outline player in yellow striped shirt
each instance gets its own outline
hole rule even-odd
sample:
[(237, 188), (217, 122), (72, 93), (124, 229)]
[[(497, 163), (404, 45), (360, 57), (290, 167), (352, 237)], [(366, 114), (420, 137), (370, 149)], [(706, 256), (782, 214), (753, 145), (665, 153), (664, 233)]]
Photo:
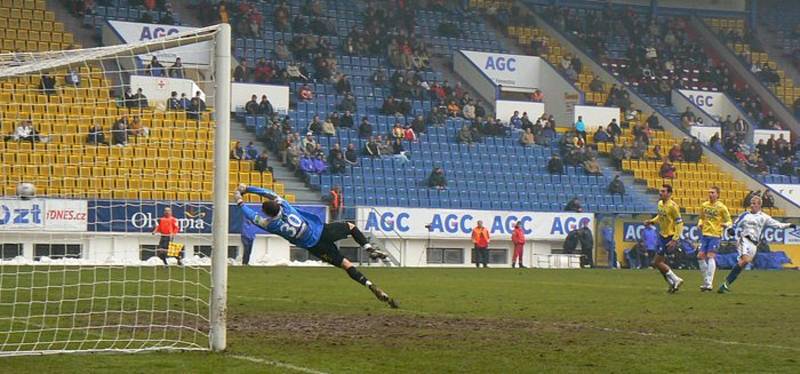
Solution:
[(709, 189), (709, 200), (702, 203), (698, 225), (701, 230), (702, 234), (700, 241), (700, 247), (698, 251), (698, 262), (703, 279), (703, 283), (700, 287), (701, 292), (713, 291), (713, 281), (716, 268), (716, 253), (720, 245), (720, 240), (725, 228), (732, 225), (732, 220), (729, 212), (726, 206), (719, 200), (720, 190), (718, 186), (714, 186)]
[(668, 293), (676, 293), (684, 281), (675, 274), (666, 262), (666, 255), (667, 251), (674, 251), (678, 244), (683, 230), (683, 222), (678, 205), (671, 199), (673, 191), (671, 184), (663, 184), (659, 191), (658, 214), (651, 219), (643, 223), (648, 226), (654, 224), (658, 224), (659, 230), (660, 240), (657, 252), (653, 264), (660, 272), (669, 285)]

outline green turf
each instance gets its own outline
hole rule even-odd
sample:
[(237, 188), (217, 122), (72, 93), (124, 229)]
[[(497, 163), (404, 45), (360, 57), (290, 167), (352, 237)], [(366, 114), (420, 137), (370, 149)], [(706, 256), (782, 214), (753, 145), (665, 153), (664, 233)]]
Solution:
[[(608, 372), (796, 372), (800, 366), (799, 272), (744, 272), (730, 294), (700, 293), (698, 272), (679, 272), (687, 281), (684, 289), (674, 295), (666, 294), (666, 285), (655, 271), (472, 269), (362, 269), (364, 273), (401, 302), (401, 310), (392, 310), (379, 303), (366, 289), (353, 283), (341, 270), (329, 268), (236, 268), (229, 271), (229, 350), (225, 355), (202, 352), (174, 353), (71, 355), (2, 358), (3, 372), (136, 372), (147, 373), (294, 372), (286, 364), (326, 372), (371, 373), (402, 372), (429, 373), (456, 372), (494, 373), (590, 370)], [(268, 361), (258, 364), (232, 356), (244, 356)], [(721, 271), (718, 280), (728, 272)]]

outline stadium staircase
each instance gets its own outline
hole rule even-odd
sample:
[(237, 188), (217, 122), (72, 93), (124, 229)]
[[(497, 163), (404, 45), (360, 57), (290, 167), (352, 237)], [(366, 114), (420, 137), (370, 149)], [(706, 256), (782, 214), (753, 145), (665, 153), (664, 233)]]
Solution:
[[(312, 190), (305, 184), (303, 180), (296, 175), (295, 172), (278, 161), (276, 155), (271, 155), (269, 165), (273, 170), (272, 174), (275, 180), (280, 180), (284, 190), (285, 194), (291, 195), (295, 197), (295, 202), (309, 204), (321, 204), (320, 193)], [(263, 146), (265, 145), (257, 136), (254, 132), (249, 130), (245, 125), (237, 121), (231, 121), (231, 139), (240, 141), (244, 147), (250, 142)]]

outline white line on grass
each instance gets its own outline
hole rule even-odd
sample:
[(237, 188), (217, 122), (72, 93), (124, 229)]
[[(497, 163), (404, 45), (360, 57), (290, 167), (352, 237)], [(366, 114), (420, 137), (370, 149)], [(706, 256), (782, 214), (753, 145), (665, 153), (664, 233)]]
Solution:
[(311, 374), (328, 374), (325, 372), (305, 367), (298, 366), (278, 361), (263, 359), (249, 356), (239, 355), (226, 355), (226, 357), (257, 363), (280, 368), (287, 369), (299, 372)]

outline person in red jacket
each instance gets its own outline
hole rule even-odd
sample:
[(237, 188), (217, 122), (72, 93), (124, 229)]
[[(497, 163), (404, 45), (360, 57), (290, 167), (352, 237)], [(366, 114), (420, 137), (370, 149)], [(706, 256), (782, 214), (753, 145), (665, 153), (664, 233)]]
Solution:
[(483, 264), (484, 269), (488, 267), (488, 246), (490, 239), (489, 233), (487, 229), (483, 226), (483, 222), (479, 220), (476, 227), (472, 230), (472, 241), (474, 244), (475, 252), (477, 256), (476, 262), (476, 267), (480, 267), (480, 264)]
[[(157, 255), (161, 258), (165, 265), (168, 265), (167, 260), (167, 256), (170, 244), (180, 230), (177, 219), (172, 214), (171, 208), (165, 208), (163, 214), (153, 232), (154, 235), (158, 233), (161, 237), (157, 249)], [(181, 260), (179, 256), (176, 258), (179, 265), (181, 265)]]
[(514, 245), (514, 251), (512, 259), (512, 268), (514, 268), (516, 263), (518, 263), (519, 268), (526, 268), (522, 262), (522, 258), (523, 250), (525, 242), (525, 235), (520, 222), (516, 222), (515, 227), (512, 234), (512, 242)]

